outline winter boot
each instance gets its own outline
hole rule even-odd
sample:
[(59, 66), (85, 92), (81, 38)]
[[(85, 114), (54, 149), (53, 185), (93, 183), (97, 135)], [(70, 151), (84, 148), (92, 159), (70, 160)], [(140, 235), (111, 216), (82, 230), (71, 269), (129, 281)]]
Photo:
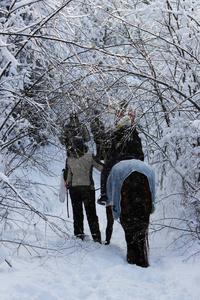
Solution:
[(97, 201), (98, 204), (102, 205), (106, 205), (108, 198), (107, 200), (107, 196), (108, 195), (104, 194), (102, 195), (101, 195), (99, 199)]

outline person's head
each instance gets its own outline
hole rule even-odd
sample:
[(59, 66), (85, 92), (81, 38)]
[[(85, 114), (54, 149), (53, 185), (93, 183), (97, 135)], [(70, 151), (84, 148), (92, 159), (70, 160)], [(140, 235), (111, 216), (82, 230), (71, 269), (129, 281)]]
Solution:
[(100, 115), (100, 111), (96, 109), (94, 111), (94, 115), (97, 116), (99, 116)]
[(78, 115), (74, 112), (70, 114), (70, 120), (71, 124), (73, 122), (79, 122), (79, 120)]
[(131, 107), (126, 114), (124, 113), (118, 117), (119, 118), (115, 121), (115, 125), (117, 130), (122, 127), (125, 126), (129, 126), (134, 125), (135, 121), (135, 112)]
[(70, 146), (69, 145), (68, 150), (69, 156), (78, 157), (80, 157), (84, 155), (87, 151), (87, 147), (84, 143), (84, 139), (83, 138), (78, 136), (74, 136), (72, 140), (72, 142)]
[(120, 130), (118, 129), (126, 127), (131, 127), (131, 125), (132, 125), (130, 116), (126, 115), (120, 119), (116, 125), (116, 130)]

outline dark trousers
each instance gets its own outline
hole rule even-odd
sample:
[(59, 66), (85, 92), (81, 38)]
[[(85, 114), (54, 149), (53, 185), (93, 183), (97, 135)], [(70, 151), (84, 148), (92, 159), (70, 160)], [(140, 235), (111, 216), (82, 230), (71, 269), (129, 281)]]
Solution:
[(110, 173), (112, 168), (118, 161), (118, 157), (114, 157), (111, 159), (105, 164), (101, 173), (101, 195), (105, 195), (106, 193), (106, 189), (107, 179)]
[(95, 242), (100, 242), (101, 244), (101, 235), (99, 227), (98, 217), (96, 213), (95, 198), (95, 190), (93, 190), (88, 186), (75, 186), (77, 187), (72, 187), (69, 189), (70, 193), (71, 200), (73, 212), (74, 228), (74, 235), (80, 237), (84, 235), (84, 223), (83, 204), (84, 204), (85, 209), (88, 222), (92, 237)]

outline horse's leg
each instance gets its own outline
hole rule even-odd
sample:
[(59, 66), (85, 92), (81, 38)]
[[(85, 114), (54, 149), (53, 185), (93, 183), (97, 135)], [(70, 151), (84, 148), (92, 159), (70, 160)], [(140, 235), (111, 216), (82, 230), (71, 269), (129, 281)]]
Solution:
[(136, 263), (135, 252), (135, 244), (133, 234), (133, 224), (134, 220), (132, 219), (131, 212), (131, 204), (132, 204), (129, 198), (130, 198), (130, 175), (124, 182), (122, 187), (121, 194), (121, 212), (120, 221), (125, 233), (125, 238), (127, 245), (127, 262), (131, 264), (135, 264)]
[(131, 242), (129, 240), (129, 245), (127, 242), (127, 259), (129, 263), (133, 263), (141, 267), (145, 268), (149, 266), (148, 259), (148, 230), (148, 225), (144, 222), (142, 220), (138, 220), (137, 223), (140, 222), (140, 224), (135, 224), (133, 228), (132, 226), (132, 231), (134, 232), (133, 239)]
[(106, 245), (110, 244), (110, 240), (112, 235), (113, 230), (113, 226), (114, 220), (112, 213), (112, 209), (111, 206), (107, 206), (106, 209), (107, 223), (106, 234), (106, 238), (105, 245)]
[(149, 180), (145, 177), (141, 177), (141, 181), (143, 185), (141, 201), (142, 206), (141, 209), (142, 214), (140, 216), (140, 221), (141, 219), (139, 232), (140, 232), (138, 239), (138, 259), (139, 265), (143, 267), (147, 267), (149, 266), (148, 257), (149, 244), (148, 243), (148, 229), (150, 218), (150, 214), (152, 210), (152, 206), (151, 193), (148, 181)]
[(133, 233), (132, 224), (128, 224), (133, 222), (128, 222), (125, 219), (123, 223), (123, 218), (121, 218), (122, 227), (123, 227), (125, 233), (125, 237), (127, 245), (127, 262), (131, 264), (137, 264), (136, 249), (136, 241), (134, 239)]

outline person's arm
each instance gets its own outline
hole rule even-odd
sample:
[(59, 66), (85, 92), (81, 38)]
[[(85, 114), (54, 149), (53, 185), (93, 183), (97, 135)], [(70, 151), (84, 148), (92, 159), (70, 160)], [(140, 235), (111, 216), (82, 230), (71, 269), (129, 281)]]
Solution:
[(86, 125), (83, 124), (82, 127), (81, 132), (82, 130), (82, 137), (83, 137), (85, 142), (89, 142), (91, 139), (89, 132), (86, 126)]
[(67, 174), (66, 181), (68, 186), (71, 186), (72, 182), (72, 174), (71, 169), (67, 162), (68, 162), (66, 159), (66, 166)]
[(134, 136), (135, 147), (137, 151), (138, 156), (139, 154), (139, 159), (143, 161), (144, 161), (144, 154), (142, 149), (142, 145), (141, 138), (140, 138), (138, 133), (135, 129)]
[(103, 170), (104, 164), (99, 161), (96, 160), (92, 154), (92, 163), (95, 168), (99, 171), (101, 172)]

